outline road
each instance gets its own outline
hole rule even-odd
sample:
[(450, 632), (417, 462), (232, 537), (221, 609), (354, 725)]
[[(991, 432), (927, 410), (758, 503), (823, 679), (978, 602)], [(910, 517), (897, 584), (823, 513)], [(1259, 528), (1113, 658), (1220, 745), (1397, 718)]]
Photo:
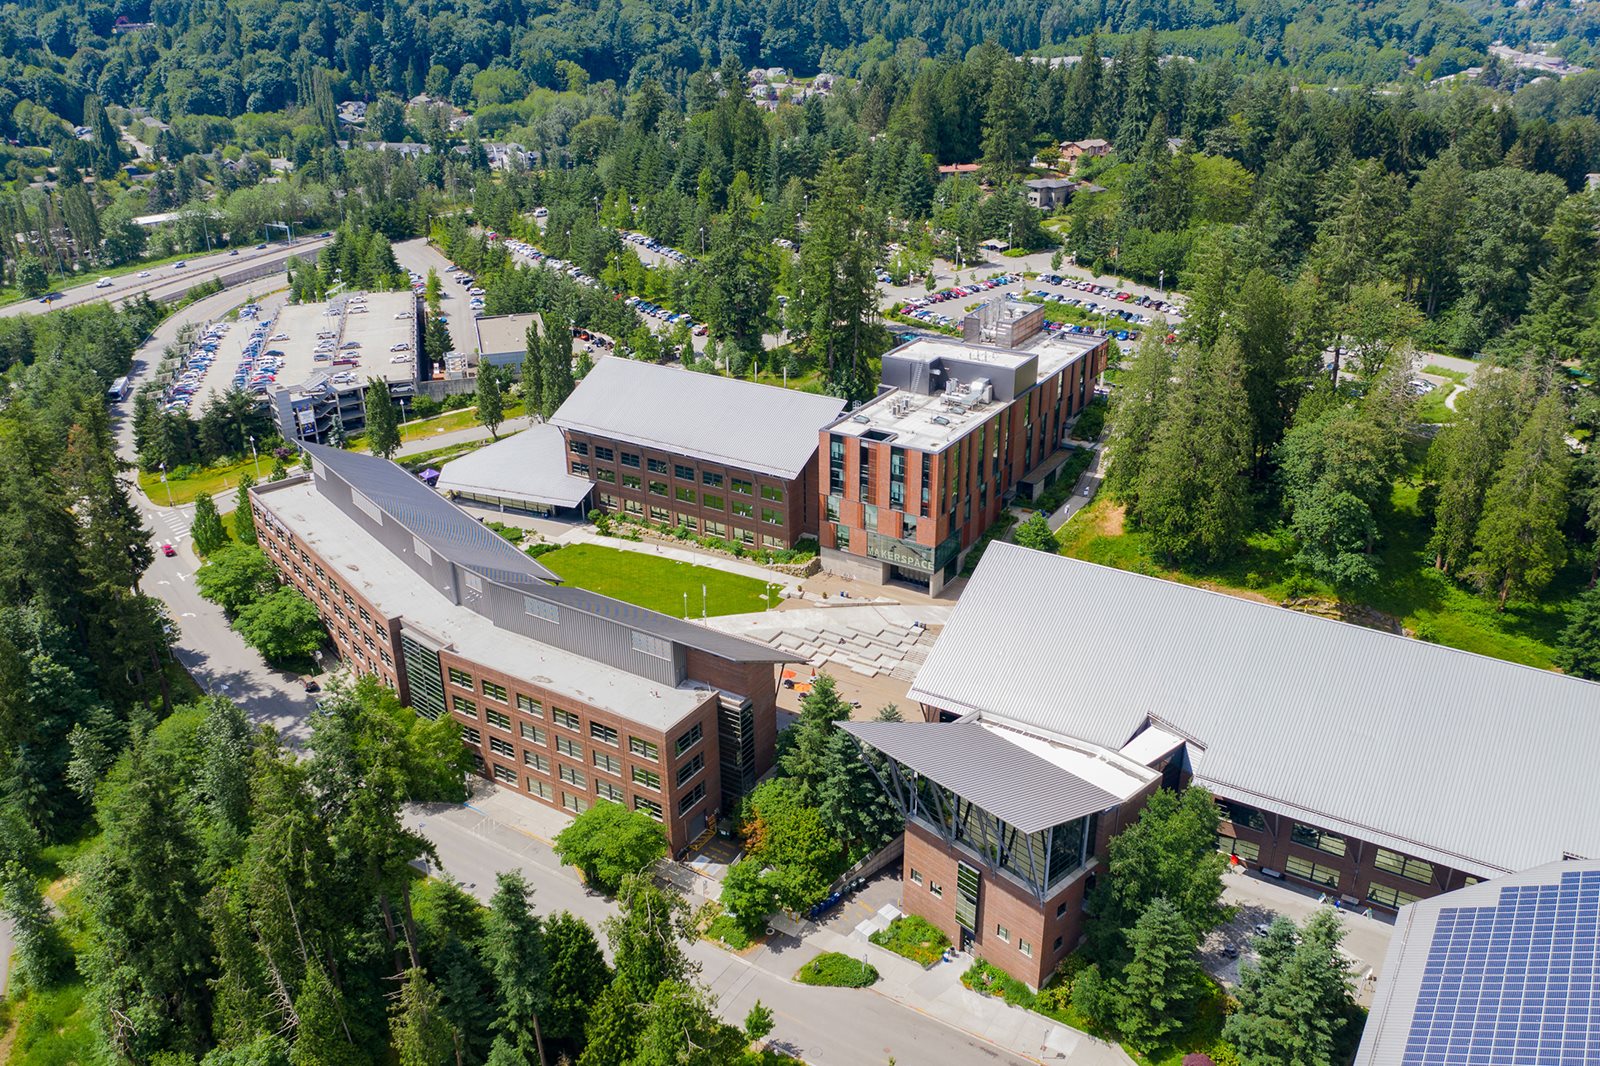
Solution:
[(189, 259), (185, 268), (177, 269), (171, 264), (150, 267), (144, 279), (137, 272), (112, 277), (112, 286), (97, 289), (94, 279), (60, 290), (60, 297), (46, 305), (34, 300), (26, 300), (0, 307), (0, 317), (42, 313), (99, 301), (120, 302), (144, 292), (156, 300), (176, 299), (199, 282), (253, 268), (265, 268), (285, 263), (290, 256), (311, 257), (329, 241), (319, 238), (305, 238), (288, 245), (280, 241), (269, 245), (266, 250), (242, 249), (235, 256), (226, 251)]
[[(891, 1060), (919, 1066), (970, 1066), (979, 1062), (1011, 1066), (1029, 1066), (1027, 1060), (870, 990), (819, 988), (797, 985), (788, 978), (801, 964), (799, 944), (790, 940), (737, 956), (700, 940), (688, 946), (688, 955), (700, 968), (701, 980), (716, 994), (723, 1017), (738, 1025), (758, 999), (773, 1009), (776, 1023), (770, 1039), (791, 1053), (819, 1066), (883, 1066)], [(434, 843), (443, 868), (479, 900), (488, 901), (498, 872), (520, 868), (536, 891), (535, 906), (543, 914), (565, 909), (595, 926), (616, 910), (610, 901), (586, 890), (567, 868), (561, 867), (547, 845), (468, 808), (438, 805), (410, 812), (405, 821)]]
[(418, 238), (397, 243), (393, 247), (397, 262), (402, 269), (413, 270), (426, 277), (430, 268), (437, 271), (441, 281), (441, 309), (448, 320), (447, 325), (454, 351), (464, 355), (477, 352), (477, 339), (467, 286), (463, 286), (451, 278), (449, 274), (457, 268), (443, 254), (424, 239)]
[[(140, 583), (143, 591), (164, 601), (180, 633), (173, 652), (205, 691), (228, 695), (238, 701), (255, 722), (272, 725), (292, 744), (307, 736), (307, 718), (314, 704), (294, 676), (269, 668), (228, 625), (220, 609), (199, 595), (192, 578), (199, 564), (188, 535), (194, 506), (158, 507), (145, 497), (129, 474), (130, 494), (158, 549), (155, 560)], [(159, 364), (164, 348), (174, 343), (182, 326), (218, 318), (247, 299), (248, 293), (269, 291), (287, 284), (286, 274), (276, 274), (203, 299), (164, 321), (136, 354), (130, 377), (135, 388)], [(119, 454), (130, 463), (134, 461), (131, 400), (120, 405), (116, 431)], [(159, 545), (170, 541), (178, 551), (171, 559), (159, 552)]]

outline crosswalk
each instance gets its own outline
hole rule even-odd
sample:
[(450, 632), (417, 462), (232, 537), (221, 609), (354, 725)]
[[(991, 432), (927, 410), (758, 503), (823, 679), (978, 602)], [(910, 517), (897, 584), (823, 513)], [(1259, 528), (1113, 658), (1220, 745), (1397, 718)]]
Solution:
[(170, 540), (175, 543), (189, 536), (190, 522), (188, 515), (180, 508), (165, 508), (155, 512), (153, 525), (158, 539)]

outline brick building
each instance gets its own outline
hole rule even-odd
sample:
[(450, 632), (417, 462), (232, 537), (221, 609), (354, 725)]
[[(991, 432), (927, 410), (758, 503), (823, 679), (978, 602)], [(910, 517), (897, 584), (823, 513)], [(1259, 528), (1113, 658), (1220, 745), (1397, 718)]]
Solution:
[(776, 666), (787, 657), (773, 649), (554, 582), (560, 580), (391, 462), (310, 445), (314, 473), (251, 489), (262, 546), (283, 578), (315, 603), (342, 658), (357, 674), (374, 674), (424, 717), (450, 714), (461, 724), (482, 775), (527, 796), (575, 813), (604, 798), (662, 820), (674, 854), (698, 838), (770, 768), (775, 753)]
[(566, 437), (568, 473), (595, 482), (595, 507), (668, 527), (687, 526), (693, 533), (731, 540), (755, 548), (785, 549), (818, 532), (817, 431), (839, 417), (844, 400), (615, 357), (602, 357), (550, 420)]
[[(1256, 876), (1285, 880), (1377, 913), (1564, 857), (1600, 857), (1600, 795), (1592, 786), (1592, 752), (1600, 742), (1600, 685), (1370, 629), (997, 542), (991, 545), (909, 692), (926, 721), (847, 725), (860, 742), (881, 752), (900, 779), (885, 786), (908, 812), (905, 907), (970, 940), (979, 954), (1033, 985), (1049, 974), (1055, 935), (1071, 950), (1079, 889), (1071, 880), (1038, 882), (993, 842), (1017, 849), (1016, 840), (984, 828), (986, 817), (1027, 835), (1094, 812), (1094, 857), (1141, 806), (1150, 788), (1199, 784), (1215, 795), (1222, 816), (1217, 846)], [(926, 885), (935, 867), (948, 879), (961, 862), (981, 886), (975, 910), (954, 914)], [(1132, 778), (1145, 769), (1157, 783), (1118, 790), (1094, 775), (1113, 765)], [(995, 925), (1033, 930), (1029, 956), (998, 936)], [(1085, 852), (1085, 881), (1099, 863)]]
[(1021, 485), (1053, 475), (1068, 421), (1088, 403), (1106, 362), (1110, 339), (1042, 332), (1043, 306), (995, 302), (968, 316), (963, 340), (920, 337), (884, 355), (879, 396), (821, 431), (823, 524), (819, 535), (824, 567), (881, 584), (892, 578), (927, 586), (935, 593), (958, 572), (962, 555), (999, 516), (1007, 498)]

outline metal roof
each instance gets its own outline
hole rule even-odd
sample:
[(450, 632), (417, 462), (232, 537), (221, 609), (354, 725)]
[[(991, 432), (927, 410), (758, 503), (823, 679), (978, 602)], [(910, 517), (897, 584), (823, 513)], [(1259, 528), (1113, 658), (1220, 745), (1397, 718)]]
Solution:
[(1576, 1066), (1600, 1061), (1600, 1013), (1591, 1008), (1600, 996), (1600, 973), (1592, 963), (1600, 949), (1600, 862), (1559, 861), (1408, 905), (1400, 911), (1355, 1062), (1356, 1066), (1417, 1066), (1437, 1062), (1537, 1062)]
[(1600, 790), (1593, 789), (1593, 752), (1600, 747), (1600, 684), (1179, 584), (996, 542), (991, 545), (911, 689), (909, 698), (953, 712), (997, 715), (1119, 750), (1149, 721), (1189, 738), (1189, 758), (1197, 782), (1234, 798), (1484, 877), (1534, 866), (1568, 854), (1600, 858)]
[(382, 458), (318, 445), (302, 443), (312, 457), (445, 558), (488, 579), (515, 589), (530, 597), (620, 622), (646, 633), (732, 661), (781, 663), (797, 661), (794, 654), (584, 590), (552, 584), (561, 579), (395, 464)]
[(589, 480), (568, 474), (565, 442), (559, 429), (547, 423), (539, 423), (487, 446), (452, 460), (441, 471), (437, 487), (442, 492), (462, 492), (565, 507), (577, 507), (589, 494), (593, 484)]
[(550, 420), (563, 429), (615, 439), (790, 480), (798, 477), (818, 449), (821, 429), (837, 419), (844, 408), (844, 399), (678, 369), (619, 357), (601, 357)]
[(862, 742), (955, 793), (1022, 832), (1032, 833), (1103, 811), (1121, 802), (1122, 798), (1091, 783), (978, 723), (861, 722), (841, 723), (841, 727)]

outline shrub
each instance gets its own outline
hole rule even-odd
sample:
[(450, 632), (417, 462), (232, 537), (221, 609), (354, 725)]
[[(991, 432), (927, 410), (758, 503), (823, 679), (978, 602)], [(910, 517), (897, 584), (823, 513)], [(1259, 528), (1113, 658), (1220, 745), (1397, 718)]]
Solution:
[(729, 915), (724, 914), (717, 917), (710, 922), (706, 930), (706, 937), (720, 942), (736, 951), (744, 951), (754, 942), (751, 937), (736, 919)]
[(980, 959), (975, 961), (962, 976), (962, 983), (967, 987), (982, 994), (1000, 997), (1010, 1005), (1032, 1010), (1037, 1007), (1037, 997), (1025, 984), (989, 963)]
[(531, 545), (524, 549), (525, 553), (532, 558), (537, 558), (545, 554), (558, 550), (562, 546), (558, 544), (550, 542), (543, 542)]
[(601, 800), (579, 815), (555, 838), (553, 850), (561, 861), (579, 867), (587, 882), (610, 895), (615, 895), (626, 877), (644, 871), (667, 853), (667, 841), (660, 825), (642, 813), (631, 811), (616, 803)]
[(1296, 573), (1292, 575), (1283, 582), (1283, 592), (1285, 599), (1299, 599), (1313, 594), (1316, 590), (1316, 584), (1306, 575)]
[(1076, 440), (1095, 441), (1099, 439), (1103, 431), (1108, 408), (1108, 399), (1103, 396), (1097, 396), (1080, 411), (1070, 435)]
[(937, 927), (920, 916), (903, 916), (894, 919), (886, 929), (872, 934), (869, 938), (872, 943), (885, 948), (926, 967), (940, 960), (950, 944), (948, 937)]
[(513, 543), (519, 543), (524, 539), (526, 531), (521, 528), (513, 526), (494, 520), (485, 521), (485, 526), (503, 538)]
[(1072, 985), (1072, 1003), (1079, 1014), (1096, 1026), (1106, 1026), (1115, 1013), (1115, 990), (1101, 975), (1098, 965), (1090, 965), (1077, 975)]
[(809, 985), (837, 987), (858, 988), (870, 986), (879, 979), (879, 974), (869, 963), (838, 952), (828, 952), (803, 965), (793, 977), (796, 982)]

